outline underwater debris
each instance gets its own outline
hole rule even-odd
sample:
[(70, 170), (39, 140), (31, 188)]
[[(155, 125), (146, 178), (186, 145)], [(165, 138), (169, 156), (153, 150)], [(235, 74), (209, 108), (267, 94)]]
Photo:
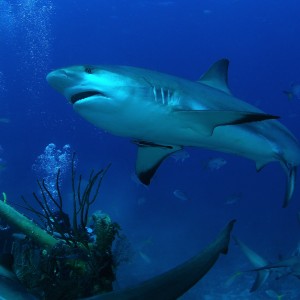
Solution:
[(5, 253), (0, 256), (0, 299), (4, 300), (8, 300), (12, 299), (13, 300), (17, 299), (28, 300), (38, 300), (34, 296), (29, 294), (26, 290), (25, 287), (20, 284), (16, 275), (12, 270), (13, 262), (13, 256), (9, 253)]
[[(40, 226), (18, 212), (4, 201), (0, 201), (0, 218), (4, 217), (5, 221), (10, 225), (16, 227), (18, 231), (26, 235), (26, 238), (14, 240), (11, 252), (14, 257), (14, 271), (22, 284), (33, 294), (42, 299), (75, 299), (92, 296), (96, 294), (112, 291), (112, 283), (115, 279), (115, 272), (119, 259), (114, 257), (117, 253), (112, 250), (114, 241), (118, 240), (121, 227), (110, 219), (108, 215), (101, 212), (95, 212), (90, 216), (91, 205), (96, 201), (103, 178), (107, 171), (109, 166), (96, 172), (91, 171), (87, 184), (83, 187), (81, 174), (76, 180), (75, 167), (75, 153), (72, 159), (73, 214), (70, 222), (69, 217), (63, 210), (63, 199), (60, 187), (60, 169), (56, 175), (56, 192), (57, 198), (52, 194), (44, 180), (37, 180), (41, 192), (40, 196), (33, 192), (34, 198), (41, 211), (36, 208), (22, 196), (27, 209), (35, 215), (40, 221)], [(49, 204), (52, 200), (52, 206), (57, 210), (51, 210)], [(119, 242), (126, 239), (122, 236)]]

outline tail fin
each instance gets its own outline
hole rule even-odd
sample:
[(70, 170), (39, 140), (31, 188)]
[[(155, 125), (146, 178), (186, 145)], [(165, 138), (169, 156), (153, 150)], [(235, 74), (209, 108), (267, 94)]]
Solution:
[(297, 172), (297, 167), (295, 166), (291, 166), (285, 165), (285, 169), (287, 170), (287, 180), (285, 196), (283, 206), (283, 208), (287, 207), (290, 201), (292, 196), (295, 189), (296, 176)]

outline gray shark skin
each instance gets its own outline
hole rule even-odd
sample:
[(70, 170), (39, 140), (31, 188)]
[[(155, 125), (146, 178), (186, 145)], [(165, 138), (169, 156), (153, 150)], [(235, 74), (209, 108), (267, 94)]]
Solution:
[(294, 192), (297, 167), (300, 163), (300, 147), (298, 141), (282, 124), (275, 120), (277, 117), (264, 113), (257, 108), (233, 96), (228, 88), (227, 81), (229, 60), (223, 59), (216, 63), (196, 82), (153, 71), (131, 67), (121, 66), (76, 66), (59, 69), (51, 72), (47, 75), (47, 80), (52, 87), (65, 96), (81, 116), (96, 126), (115, 135), (130, 138), (138, 145), (138, 152), (136, 166), (136, 172), (141, 182), (148, 185), (152, 177), (165, 158), (186, 146), (205, 148), (239, 155), (255, 161), (257, 170), (261, 170), (266, 164), (275, 161), (279, 161), (287, 174), (287, 186), (283, 207), (287, 206)]
[[(251, 249), (238, 239), (234, 236), (233, 239), (237, 244), (248, 259), (254, 267), (254, 269), (250, 271), (256, 271), (257, 273), (256, 279), (250, 291), (253, 292), (260, 288), (270, 276), (271, 272), (275, 272), (277, 275), (277, 280), (285, 276), (291, 275), (296, 277), (300, 279), (300, 256), (292, 256), (286, 259), (279, 261), (275, 263), (271, 263), (259, 255)], [(283, 269), (288, 269), (284, 273)]]
[(270, 274), (270, 270), (264, 268), (269, 264), (269, 262), (255, 252), (238, 239), (236, 237), (232, 237), (236, 243), (240, 248), (244, 254), (246, 256), (257, 272), (256, 278), (255, 281), (250, 290), (250, 292), (253, 292), (260, 288), (265, 282), (268, 278)]
[(284, 260), (274, 263), (263, 266), (256, 269), (254, 270), (259, 272), (261, 271), (265, 271), (276, 270), (281, 268), (285, 268), (289, 269), (288, 273), (284, 275), (292, 275), (300, 279), (300, 257), (298, 256), (294, 256)]
[(217, 260), (220, 254), (227, 254), (230, 236), (235, 221), (233, 220), (224, 228), (214, 241), (210, 244), (202, 251), (200, 253), (189, 260), (171, 270), (146, 281), (136, 286), (130, 288), (86, 298), (83, 300), (165, 300), (174, 300), (178, 298), (186, 292), (200, 280), (213, 266)]
[(26, 289), (22, 286), (14, 272), (12, 270), (12, 260), (10, 256), (11, 255), (6, 255), (5, 259), (5, 263), (2, 261), (4, 261), (4, 257), (2, 254), (1, 258), (0, 267), (0, 299), (3, 300), (36, 300), (37, 298), (27, 292)]

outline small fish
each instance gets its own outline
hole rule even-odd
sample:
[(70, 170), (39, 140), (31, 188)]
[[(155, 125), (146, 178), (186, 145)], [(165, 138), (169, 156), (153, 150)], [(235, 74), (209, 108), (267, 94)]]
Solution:
[(142, 258), (145, 263), (150, 264), (151, 262), (151, 258), (150, 260), (149, 256), (147, 256), (144, 252), (140, 251), (139, 250), (139, 254), (141, 258)]
[(204, 169), (211, 170), (209, 171), (214, 171), (218, 170), (227, 164), (227, 162), (224, 158), (218, 157), (216, 158), (211, 158), (207, 160), (203, 163)]
[(228, 205), (232, 205), (237, 203), (240, 202), (241, 198), (242, 200), (242, 193), (235, 193), (231, 195), (226, 199), (225, 204)]
[(293, 82), (292, 84), (291, 82), (289, 89), (287, 90), (282, 91), (287, 95), (289, 100), (294, 100), (292, 99), (300, 100), (300, 83)]
[(0, 118), (0, 122), (3, 123), (10, 123), (10, 119), (6, 118)]
[(181, 190), (177, 189), (173, 191), (173, 195), (177, 198), (183, 201), (187, 201), (189, 199), (185, 192), (184, 192)]
[(208, 15), (212, 13), (212, 10), (208, 9), (204, 9), (203, 12), (203, 14)]
[(183, 162), (190, 157), (190, 155), (187, 151), (183, 150), (179, 151), (178, 151), (171, 155), (171, 157), (175, 160), (176, 164), (178, 162), (184, 163)]
[(227, 279), (225, 283), (225, 287), (227, 287), (227, 288), (231, 286), (235, 280), (237, 278), (244, 273), (240, 272), (242, 271), (238, 271), (236, 272)]

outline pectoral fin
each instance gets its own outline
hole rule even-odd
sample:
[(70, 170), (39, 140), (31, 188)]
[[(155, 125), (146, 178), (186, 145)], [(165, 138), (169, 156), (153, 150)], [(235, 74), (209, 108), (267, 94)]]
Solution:
[(138, 145), (138, 151), (136, 165), (136, 173), (141, 182), (146, 185), (149, 185), (152, 178), (158, 168), (165, 158), (177, 151), (182, 150), (181, 146), (157, 145), (157, 144), (146, 142), (136, 142)]
[(239, 125), (245, 123), (261, 121), (271, 119), (276, 119), (280, 117), (268, 114), (251, 112), (244, 111), (210, 110), (174, 110), (174, 113), (178, 115), (175, 117), (179, 118), (189, 126), (193, 126), (198, 128), (202, 134), (208, 135), (212, 135), (216, 127), (227, 125)]

